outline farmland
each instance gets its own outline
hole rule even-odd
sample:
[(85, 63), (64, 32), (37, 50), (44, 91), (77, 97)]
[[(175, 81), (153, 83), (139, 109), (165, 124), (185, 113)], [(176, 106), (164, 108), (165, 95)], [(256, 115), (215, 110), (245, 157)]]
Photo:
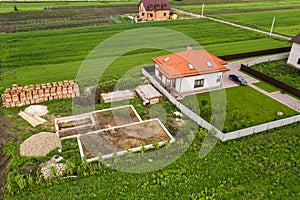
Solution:
[(66, 7), (93, 6), (104, 6), (109, 7), (121, 5), (136, 5), (138, 1), (134, 1), (133, 0), (129, 1), (101, 1), (85, 1), (87, 2), (81, 1), (55, 1), (44, 1), (25, 3), (27, 2), (17, 2), (16, 4), (9, 2), (3, 2), (0, 4), (1, 6), (0, 14), (1, 13), (11, 12), (14, 11), (14, 5), (16, 5), (19, 11), (34, 11), (32, 10), (40, 11), (46, 7), (51, 7), (60, 8)]
[[(8, 170), (7, 184), (5, 189), (6, 199), (115, 199), (119, 198), (130, 199), (234, 199), (238, 198), (253, 199), (299, 199), (299, 189), (298, 185), (300, 152), (299, 141), (299, 123), (233, 141), (223, 143), (219, 142), (207, 157), (199, 159), (199, 151), (207, 131), (197, 127), (190, 136), (196, 134), (196, 138), (185, 153), (175, 162), (159, 171), (135, 174), (118, 171), (108, 167), (101, 162), (87, 163), (81, 160), (76, 139), (63, 140), (63, 153), (54, 150), (44, 157), (31, 158), (19, 156), (19, 143), (31, 136), (42, 131), (53, 132), (53, 118), (72, 115), (72, 108), (89, 109), (89, 107), (81, 107), (70, 99), (63, 100), (54, 100), (42, 103), (48, 106), (49, 114), (45, 117), (48, 121), (45, 125), (33, 128), (16, 114), (25, 107), (6, 109), (0, 107), (0, 111), (13, 126), (8, 126), (1, 121), (11, 134), (15, 135), (17, 141), (12, 140), (4, 145), (5, 153), (12, 157)], [(106, 20), (112, 5), (119, 9), (121, 4), (126, 4), (125, 8), (131, 8), (137, 1), (107, 3), (103, 2), (66, 2), (48, 3), (44, 6), (56, 7), (57, 14), (51, 14), (43, 19), (38, 16), (36, 20), (42, 22), (34, 25), (19, 24), (19, 30), (29, 30), (33, 32), (0, 33), (0, 94), (14, 83), (25, 85), (75, 79), (78, 71), (89, 54), (97, 45), (116, 34), (129, 30), (135, 30), (150, 27), (164, 28), (188, 35), (202, 45), (208, 51), (218, 56), (274, 48), (290, 46), (288, 41), (270, 38), (261, 34), (202, 19), (134, 24), (123, 24), (111, 25), (105, 21), (94, 21), (93, 17), (82, 20), (75, 19), (78, 14), (75, 8), (69, 13), (64, 11), (72, 6), (85, 6), (92, 11), (93, 5), (108, 6), (107, 13), (101, 17)], [(226, 131), (237, 129), (267, 121), (277, 119), (275, 113), (280, 110), (284, 113), (284, 117), (297, 113), (248, 87), (237, 87), (226, 90), (228, 105), (225, 127)], [(128, 73), (133, 85), (142, 83), (140, 71), (141, 66), (153, 65), (151, 58), (167, 53), (163, 49), (143, 48), (124, 54), (112, 63), (104, 74), (98, 85), (105, 91), (110, 91), (123, 74)], [(167, 119), (163, 122), (173, 135), (179, 127), (174, 127), (170, 119), (174, 117), (175, 106), (164, 97), (162, 102), (156, 106), (143, 106), (141, 98), (136, 98), (124, 103), (132, 104), (143, 119), (162, 115), (161, 106), (165, 109)], [(39, 164), (50, 159), (55, 154), (62, 155), (68, 167), (65, 176), (77, 176), (77, 178), (69, 177), (65, 179), (55, 178), (45, 182), (38, 175)], [(32, 31), (38, 27), (44, 30), (47, 19), (55, 16), (52, 24), (56, 26), (73, 26), (72, 21), (60, 22), (61, 19), (74, 18), (74, 23), (100, 23), (104, 26), (59, 29), (54, 30)], [(40, 3), (25, 4), (17, 3), (21, 13), (27, 9), (30, 14), (26, 20), (30, 20), (36, 12), (44, 8)], [(277, 5), (287, 8), (292, 1), (297, 8), (298, 1), (282, 0), (272, 6), (269, 1), (257, 0), (263, 9), (270, 9)], [(154, 166), (162, 162), (160, 156), (170, 160), (169, 155), (158, 153), (145, 163)], [(209, 93), (197, 95), (200, 103), (210, 104)], [(181, 2), (174, 1), (172, 4), (180, 5), (198, 3), (196, 0), (190, 0)], [(248, 11), (253, 4), (247, 1), (239, 12)], [(176, 40), (169, 41), (172, 48), (187, 48), (177, 45), (181, 42)], [(95, 109), (109, 108), (111, 104), (102, 103), (95, 105)], [(11, 9), (11, 3), (4, 3), (3, 15), (8, 16), (6, 9)], [(212, 0), (211, 3), (235, 2), (239, 0)], [(117, 47), (115, 52), (104, 52), (105, 56), (109, 57), (118, 53)], [(229, 12), (233, 12), (232, 4), (225, 4)], [(209, 122), (210, 114), (208, 109), (200, 112), (209, 114), (205, 117)], [(157, 37), (166, 37), (165, 33), (157, 33)], [(129, 42), (143, 36), (125, 39)], [(6, 20), (11, 23), (16, 15), (12, 14), (12, 18)], [(23, 17), (15, 18), (18, 23), (22, 21)], [(220, 9), (220, 5), (208, 5)], [(166, 150), (171, 147), (164, 146), (161, 150)], [(259, 85), (272, 90), (268, 85)], [(118, 162), (118, 158), (113, 158), (112, 162)], [(134, 156), (145, 156), (141, 153)], [(132, 155), (127, 155), (130, 161)], [(96, 16), (97, 12), (90, 12)], [(191, 126), (188, 122), (185, 127)], [(144, 168), (139, 165), (135, 168)]]
[[(255, 1), (228, 1), (224, 4), (208, 4), (210, 3), (205, 4), (205, 15), (227, 14), (238, 13), (254, 12), (259, 13), (258, 11), (278, 10), (283, 9), (283, 10), (290, 9), (300, 8), (300, 2), (296, 0), (279, 0), (275, 2), (274, 1), (266, 0), (257, 0)], [(200, 14), (201, 12), (202, 5), (198, 5), (202, 3), (202, 2), (197, 5), (189, 6), (178, 6), (179, 9), (185, 10), (191, 12)]]
[[(194, 19), (186, 21), (162, 22), (156, 22), (144, 24), (126, 24), (107, 26), (70, 29), (63, 29), (47, 31), (39, 31), (27, 33), (1, 34), (1, 45), (0, 64), (2, 68), (2, 72), (1, 87), (10, 87), (15, 81), (21, 85), (37, 83), (41, 83), (49, 81), (58, 81), (64, 79), (74, 79), (76, 73), (79, 68), (81, 63), (93, 48), (101, 42), (113, 35), (129, 29), (154, 26), (161, 28), (165, 28), (181, 32), (191, 37), (203, 46), (210, 52), (217, 55), (224, 55), (279, 47), (290, 46), (289, 42), (270, 38), (263, 36), (263, 35), (202, 19)], [(133, 67), (151, 63), (151, 58), (163, 53), (159, 50), (144, 51), (135, 52), (121, 57), (110, 66), (109, 71), (118, 68), (116, 76), (120, 75)], [(223, 32), (231, 33), (225, 35), (224, 36)]]
[(113, 23), (109, 19), (110, 16), (132, 13), (136, 13), (136, 6), (132, 5), (124, 5), (120, 6), (116, 5), (112, 6), (97, 6), (90, 6), (76, 7), (72, 6), (54, 7), (48, 7), (43, 10), (32, 10), (28, 11), (16, 12), (0, 13), (0, 21), (3, 25), (0, 31), (3, 32), (19, 32), (41, 30), (54, 29), (70, 27), (94, 26), (99, 25), (105, 25)]
[[(134, 174), (117, 171), (102, 166), (97, 163), (82, 165), (77, 169), (85, 170), (85, 174), (79, 172), (79, 177), (72, 180), (60, 180), (61, 184), (47, 184), (50, 186), (28, 186), (29, 190), (17, 195), (11, 196), (7, 196), (6, 199), (90, 199), (96, 198), (107, 199), (116, 199), (121, 196), (126, 199), (141, 199), (145, 197), (163, 199), (172, 199), (176, 198), (189, 199), (209, 198), (214, 199), (233, 199), (237, 198), (258, 199), (262, 198), (273, 199), (299, 199), (299, 186), (298, 188), (299, 172), (300, 148), (298, 144), (300, 137), (298, 133), (300, 123), (255, 135), (236, 141), (231, 141), (224, 144), (218, 143), (209, 155), (203, 159), (198, 158), (198, 152), (201, 145), (202, 136), (197, 136), (197, 138), (187, 152), (183, 155), (175, 162), (167, 167), (159, 171), (139, 174)], [(70, 146), (70, 151), (74, 152), (76, 146)], [(72, 141), (65, 142), (72, 144)]]
[(269, 31), (272, 23), (273, 17), (276, 17), (275, 25), (273, 31), (277, 33), (293, 37), (299, 33), (300, 29), (300, 9), (293, 9), (289, 10), (282, 10), (270, 11), (258, 12), (254, 12), (239, 14), (216, 15), (214, 15), (214, 17), (229, 21), (248, 26), (260, 29), (267, 31)]

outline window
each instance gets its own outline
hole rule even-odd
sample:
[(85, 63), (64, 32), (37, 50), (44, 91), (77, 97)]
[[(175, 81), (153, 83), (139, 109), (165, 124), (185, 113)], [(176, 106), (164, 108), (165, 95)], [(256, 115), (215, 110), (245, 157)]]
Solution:
[(159, 70), (158, 72), (158, 75), (161, 80), (162, 80), (162, 74)]
[(158, 3), (156, 6), (156, 9), (160, 9), (160, 5)]
[(170, 57), (165, 57), (167, 58), (163, 59), (163, 62), (168, 62), (166, 61), (170, 60)]
[(192, 64), (188, 64), (188, 66), (190, 70), (194, 70), (195, 69), (193, 65)]
[(150, 13), (150, 17), (153, 17), (153, 15), (154, 14)]
[(176, 88), (176, 79), (172, 79), (172, 87), (175, 88)]
[(299, 64), (300, 66), (300, 58), (298, 58), (298, 60), (297, 64)]
[(217, 80), (216, 82), (220, 82), (221, 78), (221, 76), (219, 76), (218, 75)]
[(144, 14), (146, 13), (142, 13), (142, 16), (146, 15)]
[(164, 16), (166, 16), (166, 13), (164, 13)]
[(209, 68), (212, 68), (213, 67), (212, 63), (208, 61), (209, 62), (206, 62)]
[(204, 79), (197, 79), (199, 80), (195, 80), (194, 84), (194, 88), (197, 88), (205, 86), (204, 85)]

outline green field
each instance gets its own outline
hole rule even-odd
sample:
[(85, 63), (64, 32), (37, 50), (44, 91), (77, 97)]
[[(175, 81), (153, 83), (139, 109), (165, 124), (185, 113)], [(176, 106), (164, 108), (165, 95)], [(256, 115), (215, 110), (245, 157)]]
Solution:
[[(299, 183), (300, 176), (299, 165), (300, 157), (299, 134), (300, 123), (255, 135), (235, 141), (231, 141), (224, 143), (218, 143), (206, 158), (200, 160), (198, 153), (201, 143), (202, 137), (198, 136), (194, 143), (185, 154), (181, 156), (178, 160), (167, 167), (156, 172), (131, 174), (99, 166), (97, 162), (93, 164), (83, 165), (79, 168), (86, 171), (78, 174), (78, 178), (66, 180), (60, 180), (61, 184), (58, 184), (59, 180), (48, 181), (48, 185), (28, 185), (24, 192), (18, 195), (6, 196), (6, 200), (27, 199), (99, 199), (149, 199), (290, 199), (294, 200), (299, 199)], [(78, 153), (75, 146), (70, 149), (74, 148), (74, 153)]]
[[(0, 35), (1, 46), (0, 53), (0, 64), (2, 73), (0, 82), (1, 87), (10, 87), (12, 83), (17, 83), (21, 85), (57, 81), (64, 79), (73, 79), (82, 62), (90, 52), (100, 43), (114, 34), (119, 33), (125, 30), (144, 27), (156, 27), (169, 29), (181, 32), (191, 37), (203, 46), (207, 50), (216, 55), (225, 55), (266, 49), (289, 46), (289, 42), (270, 38), (260, 34), (244, 30), (203, 19), (188, 20), (169, 22), (158, 22), (143, 24), (130, 24), (70, 29), (65, 29), (46, 31), (38, 31), (25, 33), (3, 34)], [(158, 50), (138, 52), (131, 54), (125, 55), (120, 58), (123, 62), (116, 61), (111, 67), (112, 70), (117, 68), (117, 76), (134, 67), (144, 64), (152, 64), (151, 58), (164, 53)], [(177, 42), (174, 40), (175, 47)], [(224, 32), (229, 33), (225, 35)]]
[[(212, 113), (216, 113), (215, 117), (221, 112), (219, 107), (226, 107), (226, 117), (224, 126), (223, 131), (228, 132), (257, 125), (275, 120), (276, 119), (281, 119), (275, 115), (279, 111), (284, 112), (284, 118), (297, 114), (297, 112), (261, 93), (250, 87), (246, 86), (247, 87), (238, 87), (230, 88), (226, 89), (226, 102), (217, 102), (212, 108), (211, 102), (211, 98), (210, 93), (202, 93), (196, 95), (199, 103), (199, 109), (195, 108), (193, 109), (194, 104), (192, 105), (188, 104), (192, 101), (193, 96), (188, 96), (183, 99), (182, 103), (196, 111), (207, 121), (217, 124), (219, 121), (213, 122), (215, 119), (211, 119)], [(222, 91), (213, 91), (214, 95), (218, 95)], [(202, 103), (203, 99), (205, 103)]]
[[(267, 0), (257, 0), (253, 1), (228, 1), (225, 3), (220, 3), (216, 2), (216, 4), (208, 4), (211, 2), (205, 2), (205, 10), (204, 14), (206, 15), (219, 14), (242, 13), (249, 12), (253, 12), (260, 13), (256, 11), (260, 11), (272, 10), (281, 9), (291, 9), (300, 8), (300, 2), (297, 0), (279, 0), (275, 1)], [(199, 2), (198, 5), (188, 6), (176, 6), (180, 9), (182, 9), (191, 12), (200, 14), (202, 9), (202, 3), (204, 2)]]
[[(223, 143), (218, 142), (216, 146), (210, 154), (202, 160), (198, 156), (199, 150), (206, 133), (203, 129), (192, 132), (197, 136), (191, 146), (177, 161), (163, 169), (154, 172), (139, 174), (133, 174), (122, 172), (109, 168), (98, 162), (88, 164), (81, 161), (76, 140), (67, 140), (63, 142), (63, 156), (68, 165), (67, 175), (75, 175), (79, 177), (72, 179), (53, 179), (49, 181), (44, 181), (37, 177), (35, 171), (40, 163), (50, 159), (58, 151), (52, 151), (47, 157), (29, 158), (19, 156), (19, 146), (13, 141), (5, 144), (5, 153), (13, 157), (9, 166), (8, 183), (5, 190), (5, 199), (192, 199), (283, 199), (287, 197), (291, 199), (299, 199), (299, 193), (300, 189), (298, 185), (300, 152), (299, 145), (299, 134), (300, 123), (234, 141)], [(85, 59), (96, 46), (105, 40), (118, 33), (136, 28), (155, 27), (178, 31), (191, 37), (203, 46), (208, 51), (218, 56), (274, 48), (290, 46), (288, 41), (270, 38), (261, 34), (202, 19), (192, 19), (179, 21), (132, 24), (122, 24), (106, 26), (26, 32), (22, 33), (0, 34), (0, 93), (15, 83), (21, 86), (32, 84), (44, 83), (76, 78), (77, 73)], [(277, 111), (283, 111), (284, 117), (295, 115), (296, 112), (248, 87), (237, 87), (226, 90), (228, 107), (225, 127), (227, 131), (277, 119), (275, 115)], [(129, 74), (131, 80), (140, 83), (140, 68), (144, 65), (153, 65), (151, 58), (167, 53), (160, 49), (143, 48), (126, 53), (112, 63), (105, 72), (99, 84), (105, 90), (110, 90), (122, 75), (133, 69)], [(13, 125), (9, 130), (23, 140), (34, 134), (43, 131), (53, 131), (53, 118), (72, 115), (72, 108), (77, 108), (70, 99), (49, 101), (41, 104), (48, 106), (49, 113), (45, 118), (51, 122), (46, 125), (33, 128), (16, 114), (25, 107), (6, 109), (0, 107), (0, 112), (4, 114)], [(131, 101), (143, 119), (148, 119), (153, 106), (143, 106), (141, 98), (136, 98)], [(62, 2), (54, 2), (54, 6), (109, 5), (124, 4), (124, 2), (107, 3), (103, 2), (75, 2), (70, 3)], [(167, 119), (174, 117), (173, 113), (177, 108), (164, 98), (160, 105), (166, 109)], [(18, 9), (38, 10), (42, 9), (41, 3), (24, 4), (18, 3)], [(11, 7), (11, 3), (0, 3), (0, 12), (7, 12)], [(197, 95), (200, 103), (202, 99), (206, 98), (206, 104), (210, 105), (209, 93)], [(112, 44), (116, 46), (116, 52), (105, 52), (103, 59), (108, 58), (119, 52), (118, 44)], [(175, 39), (167, 41), (174, 49), (186, 47), (177, 46), (180, 42)], [(95, 105), (96, 109), (103, 109), (112, 105), (102, 103)], [(168, 119), (165, 124), (168, 129), (177, 130), (171, 125)], [(152, 158), (154, 165), (161, 162), (157, 156)], [(165, 33), (157, 33), (158, 37), (165, 37)], [(208, 107), (206, 110), (208, 122), (210, 116)], [(224, 2), (236, 2), (236, 0), (220, 0)], [(182, 5), (186, 2), (195, 2), (195, 0), (182, 1)], [(136, 0), (127, 4), (137, 4)], [(79, 107), (84, 110), (89, 108)], [(131, 38), (125, 38), (130, 42)]]
[(291, 67), (286, 65), (286, 60), (279, 60), (281, 61), (276, 61), (265, 63), (263, 63), (252, 66), (252, 68), (269, 76), (284, 83), (296, 88), (300, 90), (300, 70), (296, 68)]
[(300, 32), (300, 9), (292, 9), (288, 10), (279, 10), (273, 11), (255, 12), (239, 14), (215, 15), (213, 16), (215, 17), (229, 21), (248, 26), (260, 29), (267, 31), (270, 31), (271, 26), (273, 18), (274, 17), (276, 17), (275, 23), (274, 27), (273, 32), (278, 33), (285, 35), (294, 37), (296, 35)]
[(80, 6), (107, 6), (128, 5), (137, 5), (139, 1), (132, 0), (128, 1), (77, 1), (79, 2), (73, 1), (69, 1), (71, 2), (65, 1), (47, 1), (41, 2), (43, 1), (35, 2), (17, 2), (16, 4), (9, 2), (1, 2), (0, 5), (0, 13), (11, 12), (15, 11), (14, 10), (14, 5), (16, 5), (19, 11), (40, 10), (41, 10), (46, 7), (59, 7)]

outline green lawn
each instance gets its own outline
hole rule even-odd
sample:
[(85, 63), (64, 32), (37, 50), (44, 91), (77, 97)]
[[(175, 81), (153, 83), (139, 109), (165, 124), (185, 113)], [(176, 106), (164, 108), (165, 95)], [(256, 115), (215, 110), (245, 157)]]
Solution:
[(280, 90), (280, 89), (266, 82), (262, 81), (259, 81), (261, 82), (253, 83), (253, 84), (269, 93), (272, 93)]
[(287, 10), (276, 10), (272, 11), (254, 12), (239, 14), (232, 14), (214, 15), (214, 18), (215, 17), (240, 24), (260, 29), (267, 31), (270, 31), (271, 26), (273, 18), (274, 17), (276, 17), (275, 23), (273, 31), (276, 33), (278, 33), (289, 36), (294, 36), (298, 34), (300, 30), (300, 9), (291, 9)]
[(279, 60), (281, 61), (276, 61), (265, 63), (263, 63), (252, 66), (252, 68), (269, 76), (284, 83), (296, 88), (300, 90), (300, 70), (296, 68), (291, 67), (286, 65), (286, 60)]
[[(300, 123), (243, 138), (236, 141), (231, 141), (224, 143), (218, 143), (209, 154), (208, 156), (203, 159), (198, 158), (198, 152), (201, 145), (201, 137), (197, 138), (191, 148), (175, 162), (165, 168), (155, 172), (131, 174), (107, 168), (99, 168), (98, 163), (90, 164), (86, 167), (85, 177), (81, 172), (78, 178), (58, 181), (49, 181), (47, 186), (33, 185), (28, 187), (20, 195), (6, 196), (6, 200), (29, 199), (45, 199), (49, 200), (54, 199), (102, 199), (131, 199), (296, 199), (300, 198), (299, 191), (300, 189), (298, 184), (300, 177), (299, 165), (300, 157), (299, 135)], [(79, 153), (76, 149), (76, 142), (73, 142), (75, 146), (70, 149), (75, 153)], [(83, 164), (80, 169), (85, 169)]]
[[(199, 103), (199, 108), (200, 116), (206, 120), (211, 121), (212, 107), (216, 109), (221, 106), (224, 108), (225, 105), (226, 107), (226, 118), (224, 127), (218, 127), (223, 129), (223, 131), (228, 132), (272, 121), (275, 119), (285, 118), (299, 113), (282, 104), (263, 94), (248, 86), (244, 87), (238, 87), (230, 88), (226, 89), (226, 105), (223, 102), (217, 102), (215, 105), (211, 106), (211, 100), (210, 93), (203, 93), (196, 95)], [(182, 101), (186, 106), (190, 107), (192, 106), (188, 103), (192, 101), (193, 96), (189, 97), (189, 96), (182, 100)], [(280, 111), (284, 113), (283, 117), (276, 116), (276, 112)], [(215, 95), (219, 95), (220, 91), (214, 91)], [(207, 104), (203, 103), (202, 102), (204, 98), (207, 102)], [(218, 115), (218, 110), (212, 111)], [(217, 124), (219, 121), (214, 122), (212, 121), (213, 124)]]

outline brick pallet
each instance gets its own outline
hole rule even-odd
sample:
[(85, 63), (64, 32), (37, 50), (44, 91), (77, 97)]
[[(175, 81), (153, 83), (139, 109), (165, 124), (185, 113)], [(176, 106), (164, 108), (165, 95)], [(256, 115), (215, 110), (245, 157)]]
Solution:
[(1, 95), (3, 107), (9, 108), (12, 107), (21, 107), (19, 106), (34, 104), (55, 99), (63, 99), (75, 97), (80, 95), (79, 86), (71, 80), (66, 80), (62, 82), (56, 82), (43, 84), (39, 84), (20, 87), (16, 84), (13, 84), (11, 88), (6, 89), (4, 94)]

